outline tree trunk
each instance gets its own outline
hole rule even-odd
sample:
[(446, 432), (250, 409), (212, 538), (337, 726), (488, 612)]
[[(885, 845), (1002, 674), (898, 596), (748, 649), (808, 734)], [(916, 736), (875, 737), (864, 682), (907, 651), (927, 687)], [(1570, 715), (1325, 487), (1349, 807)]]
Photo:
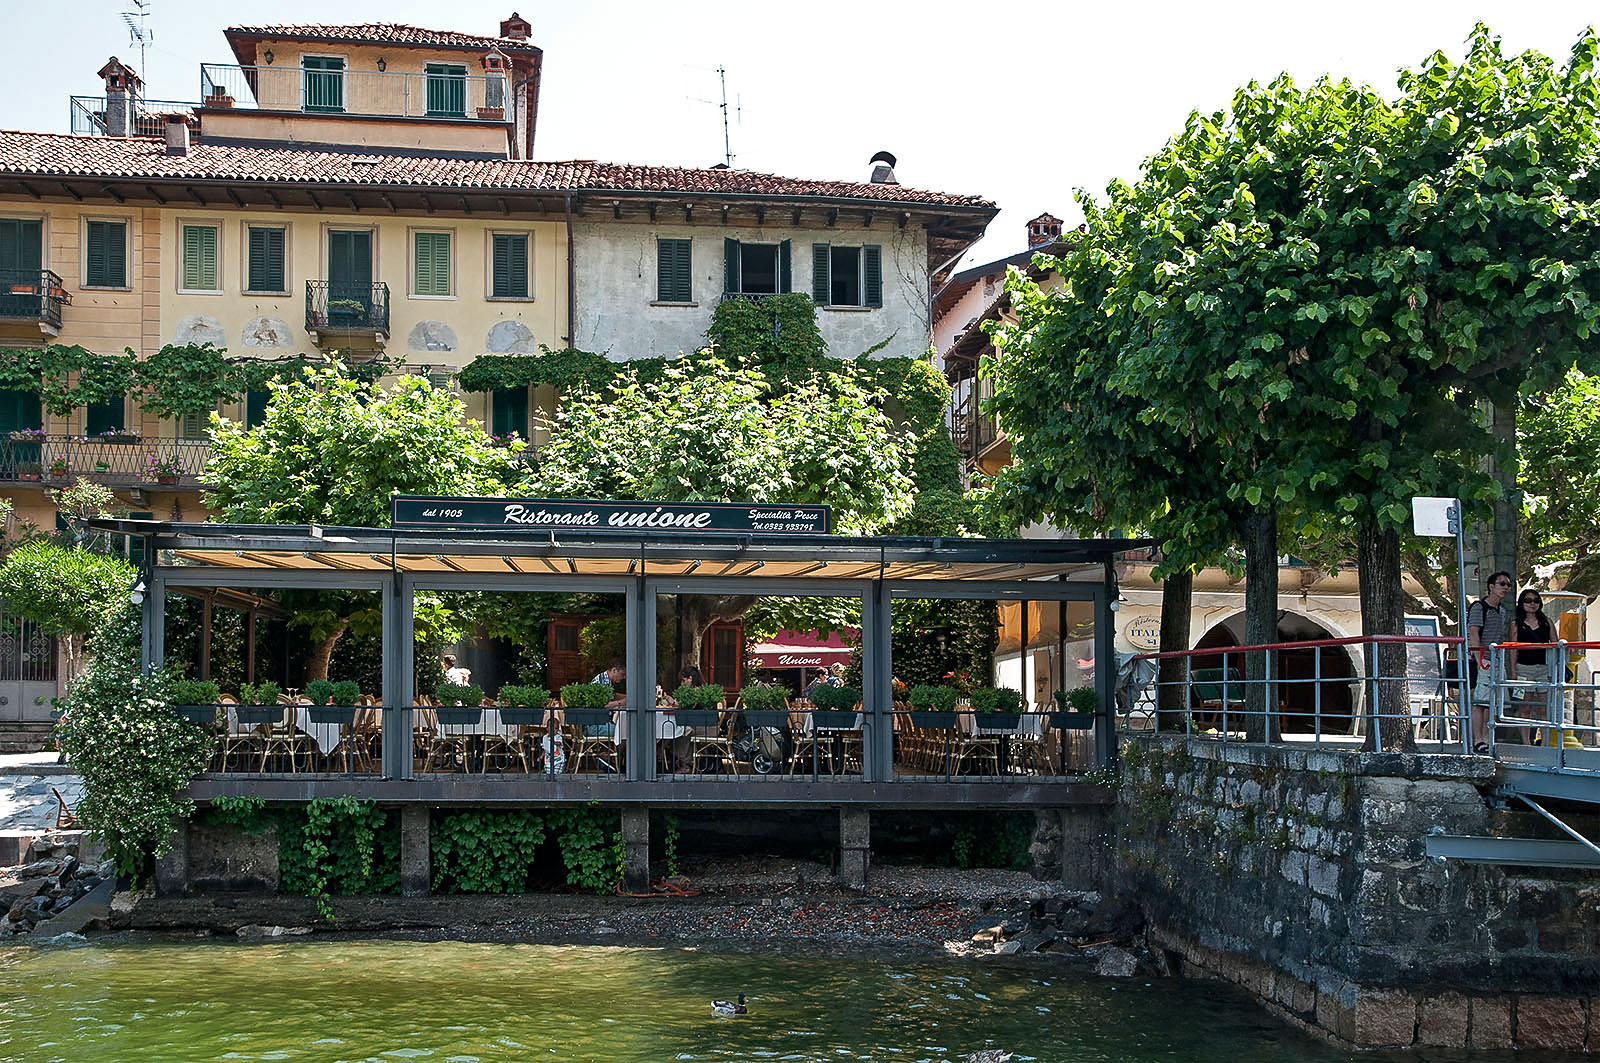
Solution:
[(681, 609), (684, 643), (679, 649), (679, 669), (692, 665), (698, 668), (703, 658), (703, 644), (705, 635), (714, 623), (739, 619), (759, 599), (753, 595), (702, 595), (686, 594), (681, 596)]
[(1493, 455), (1483, 456), (1481, 468), (1495, 479), (1500, 489), (1500, 496), (1493, 504), (1491, 522), (1476, 526), (1478, 540), (1477, 563), (1480, 574), (1486, 578), (1489, 573), (1502, 570), (1512, 573), (1515, 580), (1518, 572), (1517, 541), (1521, 506), (1517, 483), (1517, 460), (1515, 456), (1517, 412), (1515, 403), (1495, 404), (1486, 402), (1484, 413), (1496, 447), (1507, 450), (1514, 455), (1510, 461), (1501, 464)]
[[(1163, 582), (1163, 590), (1159, 648), (1162, 653), (1178, 652), (1189, 649), (1193, 595), (1193, 573), (1185, 571), (1168, 575)], [(1161, 658), (1158, 664), (1157, 730), (1183, 730), (1190, 693), (1186, 684), (1188, 668), (1186, 658)]]
[(312, 643), (306, 662), (305, 676), (302, 685), (316, 679), (327, 679), (333, 648), (348, 626), (348, 620), (340, 620), (325, 637)]
[[(1246, 605), (1245, 644), (1262, 645), (1277, 642), (1278, 592), (1278, 555), (1276, 509), (1268, 503), (1253, 508), (1245, 515), (1243, 528), (1246, 559)], [(1244, 730), (1249, 741), (1271, 741), (1277, 733), (1269, 713), (1276, 710), (1276, 691), (1267, 684), (1269, 659), (1267, 652), (1252, 652), (1245, 658), (1244, 669), (1246, 681)]]
[[(1358, 558), (1362, 623), (1364, 635), (1404, 635), (1404, 608), (1401, 574), (1399, 532), (1392, 527), (1379, 528), (1372, 517), (1363, 519), (1358, 528)], [(1368, 714), (1375, 717), (1368, 742), (1370, 749), (1388, 751), (1414, 751), (1415, 741), (1409, 718), (1409, 703), (1405, 681), (1406, 649), (1402, 643), (1386, 643), (1377, 645), (1376, 657), (1379, 676), (1388, 677), (1366, 688), (1377, 693), (1369, 702)], [(1369, 670), (1375, 655), (1369, 647), (1365, 655)]]

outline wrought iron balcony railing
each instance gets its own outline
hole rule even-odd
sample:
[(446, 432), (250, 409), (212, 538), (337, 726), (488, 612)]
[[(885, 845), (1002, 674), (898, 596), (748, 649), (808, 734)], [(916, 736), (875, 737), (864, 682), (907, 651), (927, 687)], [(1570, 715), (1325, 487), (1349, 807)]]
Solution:
[(306, 327), (308, 331), (381, 333), (386, 336), (389, 330), (389, 293), (386, 283), (348, 284), (309, 279), (306, 283)]
[(142, 99), (126, 97), (72, 96), (70, 100), (70, 127), (72, 135), (89, 136), (163, 136), (169, 115), (190, 116), (198, 104), (193, 102)]
[(58, 330), (62, 325), (62, 307), (72, 301), (60, 277), (50, 270), (32, 269), (0, 269), (0, 318), (46, 322)]
[(332, 114), (441, 119), (504, 123), (512, 117), (506, 78), (502, 74), (467, 75), (465, 66), (434, 64), (425, 72), (376, 72), (344, 69), (335, 59), (315, 65), (243, 66), (201, 64), (201, 93), (206, 106)]
[(212, 451), (208, 441), (170, 440), (144, 440), (131, 433), (96, 436), (42, 435), (15, 431), (0, 438), (0, 483), (12, 484), (36, 482), (61, 486), (79, 477), (113, 486), (165, 485), (195, 488)]

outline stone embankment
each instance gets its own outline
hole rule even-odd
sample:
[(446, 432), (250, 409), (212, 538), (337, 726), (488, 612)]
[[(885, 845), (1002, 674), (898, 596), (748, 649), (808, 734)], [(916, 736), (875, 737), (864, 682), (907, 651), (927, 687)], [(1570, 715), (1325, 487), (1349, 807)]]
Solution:
[[(25, 863), (0, 868), (0, 939), (36, 932), (43, 925), (48, 932), (81, 899), (90, 895), (109, 894), (114, 872), (110, 861), (88, 864), (80, 862), (80, 836), (78, 832), (58, 832), (34, 839), (23, 854)], [(70, 928), (57, 925), (58, 933)]]

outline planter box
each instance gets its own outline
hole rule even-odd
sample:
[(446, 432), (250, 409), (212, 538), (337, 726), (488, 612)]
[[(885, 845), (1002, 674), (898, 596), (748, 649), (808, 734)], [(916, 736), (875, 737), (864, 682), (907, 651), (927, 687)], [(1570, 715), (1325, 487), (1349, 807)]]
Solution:
[(813, 710), (811, 714), (814, 728), (845, 729), (854, 729), (856, 718), (859, 714), (854, 710)]
[(679, 708), (674, 711), (674, 721), (681, 726), (698, 727), (718, 727), (720, 715), (717, 709), (685, 709)]
[(308, 707), (306, 711), (309, 719), (315, 723), (349, 725), (353, 724), (357, 706), (335, 706), (323, 705)]
[(743, 714), (747, 727), (771, 727), (782, 728), (788, 726), (789, 714), (788, 709), (763, 709), (759, 710), (744, 710)]
[(914, 710), (909, 713), (910, 721), (914, 726), (926, 728), (946, 728), (954, 726), (956, 722), (957, 713), (953, 711)]
[(241, 724), (281, 723), (287, 706), (281, 705), (239, 705), (235, 707), (235, 716)]
[(975, 715), (976, 726), (981, 730), (1014, 731), (1019, 726), (1021, 713), (1007, 713), (994, 712)]
[(503, 723), (511, 725), (526, 726), (535, 726), (543, 724), (547, 709), (542, 707), (538, 708), (522, 707), (505, 707), (500, 710), (500, 717)]
[(441, 726), (467, 726), (481, 724), (483, 710), (481, 706), (440, 706), (434, 710), (437, 720)]
[(594, 726), (612, 723), (613, 710), (606, 708), (600, 709), (582, 708), (562, 708), (566, 723), (578, 726)]
[(478, 119), (490, 121), (505, 121), (505, 109), (502, 107), (478, 107), (476, 111)]
[(217, 705), (178, 705), (173, 707), (174, 711), (183, 718), (191, 722), (202, 725), (209, 725), (214, 723), (218, 709)]
[(1047, 714), (1051, 727), (1060, 730), (1092, 730), (1098, 714), (1090, 713), (1066, 712), (1052, 712)]

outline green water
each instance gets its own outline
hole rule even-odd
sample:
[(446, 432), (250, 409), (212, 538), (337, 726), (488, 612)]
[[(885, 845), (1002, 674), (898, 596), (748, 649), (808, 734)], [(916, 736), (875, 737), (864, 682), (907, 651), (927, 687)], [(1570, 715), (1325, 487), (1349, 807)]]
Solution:
[[(1085, 1061), (1323, 1061), (1376, 1058), (1337, 1051), (1284, 1027), (1231, 992), (1212, 984), (1174, 980), (1119, 982), (961, 962), (922, 964), (852, 958), (794, 958), (615, 948), (367, 941), (272, 944), (107, 944), (0, 950), (0, 1061), (343, 1061), (471, 1063), (506, 1060), (606, 1061), (952, 1061), (989, 1046), (1012, 1050), (1014, 1063)], [(710, 1001), (746, 992), (750, 1013), (733, 1019), (712, 1016)]]

